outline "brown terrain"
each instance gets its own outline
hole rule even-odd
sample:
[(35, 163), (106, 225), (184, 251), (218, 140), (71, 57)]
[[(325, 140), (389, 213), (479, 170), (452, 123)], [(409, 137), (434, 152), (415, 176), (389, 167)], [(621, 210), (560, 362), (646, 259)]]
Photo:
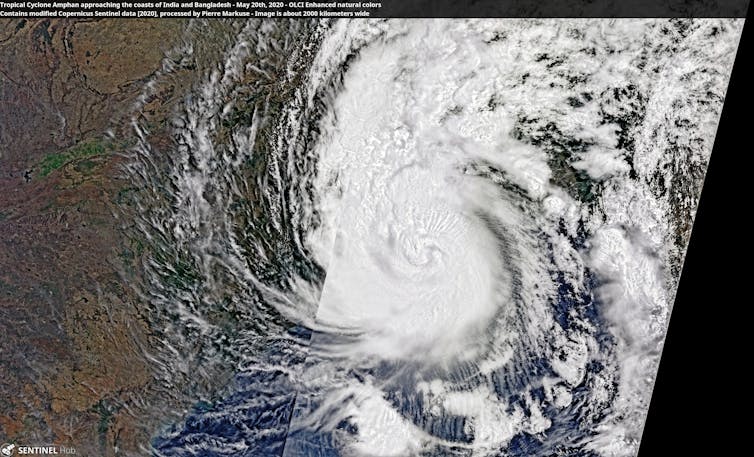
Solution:
[[(147, 395), (152, 377), (142, 349), (149, 344), (149, 327), (139, 313), (139, 300), (124, 278), (123, 267), (138, 257), (139, 246), (125, 235), (126, 220), (119, 209), (130, 189), (121, 172), (122, 152), (128, 148), (127, 133), (131, 111), (146, 82), (159, 69), (166, 51), (178, 43), (188, 23), (179, 21), (93, 20), (0, 20), (0, 441), (31, 445), (57, 444), (76, 447), (76, 455), (92, 456), (139, 453), (138, 449), (148, 443), (136, 414), (121, 406), (130, 398)], [(153, 125), (160, 125), (172, 106), (190, 84), (191, 71), (184, 71), (149, 99), (144, 111)]]

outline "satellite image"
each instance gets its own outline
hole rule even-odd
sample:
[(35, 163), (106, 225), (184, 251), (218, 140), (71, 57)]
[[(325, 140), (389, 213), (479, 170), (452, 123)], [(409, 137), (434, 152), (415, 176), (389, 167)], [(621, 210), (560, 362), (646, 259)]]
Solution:
[(392, 19), (114, 20), (0, 19), (0, 439), (2, 456), (42, 453), (33, 446), (55, 446), (57, 453), (82, 456), (227, 457), (617, 457), (637, 455), (671, 311), (744, 20), (732, 19)]

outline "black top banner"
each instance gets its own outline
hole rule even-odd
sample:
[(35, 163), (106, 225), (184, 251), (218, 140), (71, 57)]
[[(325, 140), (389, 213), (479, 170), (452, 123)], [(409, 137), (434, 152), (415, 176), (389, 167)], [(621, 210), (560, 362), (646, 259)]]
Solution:
[(307, 1), (68, 1), (61, 2), (44, 1), (0, 1), (0, 17), (159, 17), (229, 18), (238, 17), (253, 18), (362, 18), (367, 17), (390, 18), (575, 18), (602, 17), (606, 18), (689, 17), (744, 18), (748, 8), (749, 0), (676, 0), (660, 2), (653, 0), (473, 0), (466, 2), (450, 0), (382, 0), (377, 2)]
[(642, 18), (656, 17), (660, 18), (693, 17), (732, 17), (745, 18), (749, 0), (577, 0), (472, 0), (467, 2), (448, 0), (426, 0), (406, 1), (394, 0), (382, 2), (383, 6), (377, 15), (385, 17), (433, 18), (448, 17), (470, 18), (474, 17), (487, 18), (499, 17), (522, 18), (595, 18), (599, 17), (612, 18)]

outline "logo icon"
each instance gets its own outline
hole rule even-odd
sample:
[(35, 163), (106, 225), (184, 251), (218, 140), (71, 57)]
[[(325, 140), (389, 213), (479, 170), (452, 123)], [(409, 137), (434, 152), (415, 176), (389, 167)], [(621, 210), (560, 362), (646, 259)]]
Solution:
[(3, 444), (0, 448), (0, 454), (2, 454), (2, 456), (7, 457), (13, 455), (13, 451), (16, 446), (12, 443), (5, 443), (7, 444)]

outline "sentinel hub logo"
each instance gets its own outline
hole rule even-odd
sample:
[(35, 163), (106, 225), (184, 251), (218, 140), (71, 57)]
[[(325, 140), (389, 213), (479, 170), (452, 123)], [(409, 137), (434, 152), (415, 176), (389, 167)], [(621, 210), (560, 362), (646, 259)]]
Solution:
[(11, 443), (5, 443), (0, 448), (0, 457), (8, 457), (18, 455), (69, 455), (76, 454), (76, 448), (56, 445), (44, 446), (24, 446)]

